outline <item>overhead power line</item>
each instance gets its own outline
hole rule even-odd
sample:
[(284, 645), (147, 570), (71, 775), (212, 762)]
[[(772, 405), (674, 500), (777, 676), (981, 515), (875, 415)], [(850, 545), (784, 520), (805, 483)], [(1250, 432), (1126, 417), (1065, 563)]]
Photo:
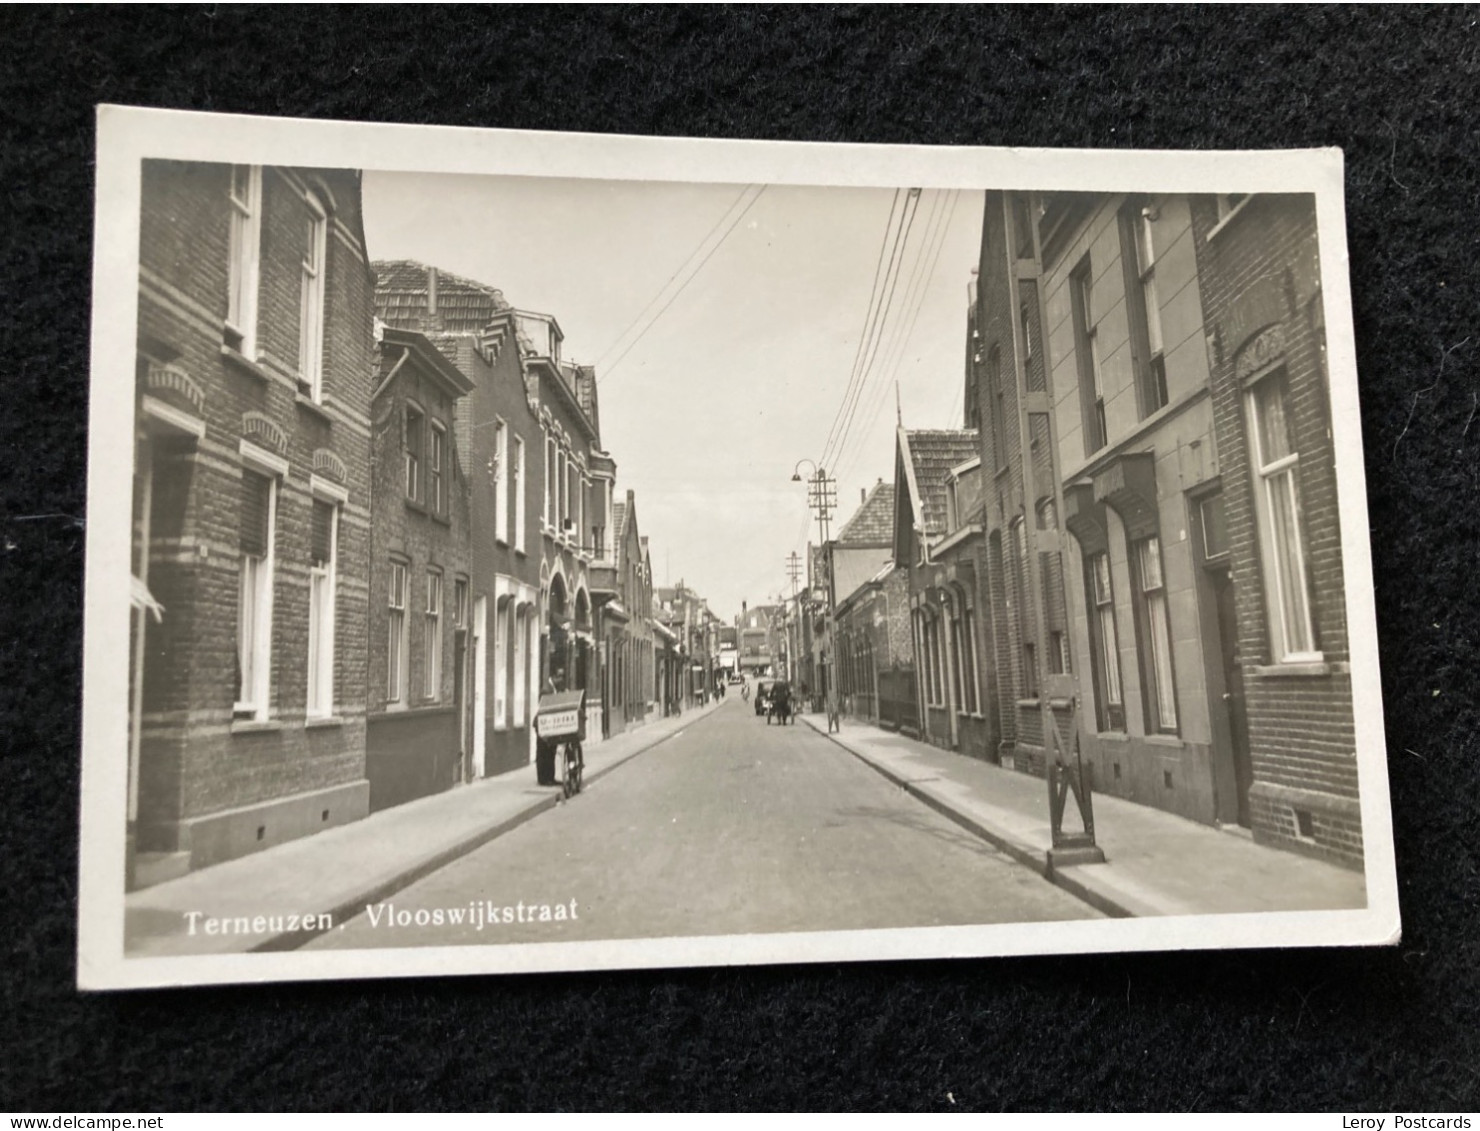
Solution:
[(720, 215), (711, 227), (649, 301), (597, 359), (595, 365), (599, 373), (606, 361), (658, 302), (676, 278), (687, 269), (750, 189), (754, 185), (745, 185)]
[(836, 457), (845, 447), (859, 400), (878, 355), (878, 348), (891, 311), (900, 275), (908, 250), (910, 233), (918, 211), (921, 189), (911, 189), (907, 204), (913, 202), (914, 206), (903, 219), (890, 260), (890, 266), (886, 272), (884, 297), (873, 327), (872, 338), (862, 369), (844, 413), (843, 424), (828, 459)]
[(663, 305), (657, 310), (633, 339), (597, 378), (598, 384), (605, 378), (610, 376), (623, 360), (681, 295), (697, 276), (765, 192), (767, 186), (761, 185), (745, 206), (730, 222), (723, 233)]
[(880, 380), (863, 416), (864, 423), (857, 442), (845, 461), (839, 461), (840, 475), (845, 463), (850, 471), (856, 461), (869, 434), (905, 361), (909, 344), (936, 272), (960, 197), (960, 190), (953, 190), (948, 203), (942, 207), (940, 221), (932, 234), (927, 220), (927, 233), (907, 288), (900, 321), (895, 325), (896, 332), (885, 352)]
[(873, 279), (871, 283), (863, 326), (860, 331), (854, 357), (842, 401), (830, 427), (821, 452), (824, 466), (827, 454), (831, 451), (849, 394), (857, 377), (864, 346), (875, 311), (875, 307), (880, 291), (880, 277), (891, 232), (894, 227), (895, 210), (901, 190), (896, 188), (890, 207), (881, 241)]

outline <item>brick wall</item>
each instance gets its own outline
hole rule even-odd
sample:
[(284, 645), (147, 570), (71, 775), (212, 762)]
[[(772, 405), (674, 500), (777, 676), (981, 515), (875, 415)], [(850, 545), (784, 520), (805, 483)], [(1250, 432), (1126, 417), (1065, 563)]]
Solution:
[[(364, 815), (356, 784), (364, 780), (364, 640), (368, 575), (368, 422), (371, 310), (356, 174), (345, 171), (263, 169), (256, 357), (239, 362), (225, 356), (230, 223), (229, 166), (146, 161), (142, 176), (139, 348), (141, 357), (180, 368), (201, 394), (200, 404), (151, 383), (147, 361), (140, 365), (140, 391), (199, 417), (205, 436), (192, 442), (152, 433), (155, 472), (150, 587), (166, 609), (165, 621), (148, 630), (138, 804), (140, 849), (190, 849), (191, 826), (224, 810), (242, 809), (254, 827), (248, 845), (262, 847), (297, 832), (270, 819), (274, 802), (311, 791), (341, 791), (321, 818), (330, 824)], [(232, 718), (236, 698), (242, 463), (239, 444), (246, 435), (289, 464), (278, 490), (268, 720), (249, 724)], [(334, 714), (332, 725), (306, 727), (310, 475), (331, 477), (349, 493), (339, 525)], [(297, 375), (302, 271), (309, 211), (303, 194), (311, 187), (328, 207), (322, 406), (300, 395)]]
[[(1313, 199), (1304, 195), (1254, 197), (1221, 227), (1214, 197), (1193, 198), (1193, 223), (1212, 354), (1214, 407), (1237, 606), (1239, 650), (1245, 677), (1250, 751), (1254, 776), (1250, 808), (1257, 837), (1353, 864), (1362, 862), (1361, 832), (1356, 810), (1357, 779), (1336, 478), (1332, 445)], [(1312, 617), (1323, 666), (1283, 667), (1272, 654), (1245, 405), (1246, 384), (1239, 371), (1240, 356), (1272, 325), (1283, 335), (1282, 350), (1260, 359), (1262, 367), (1284, 366), (1294, 441), (1299, 453), (1297, 478)], [(1244, 376), (1258, 378), (1262, 369), (1244, 357)]]

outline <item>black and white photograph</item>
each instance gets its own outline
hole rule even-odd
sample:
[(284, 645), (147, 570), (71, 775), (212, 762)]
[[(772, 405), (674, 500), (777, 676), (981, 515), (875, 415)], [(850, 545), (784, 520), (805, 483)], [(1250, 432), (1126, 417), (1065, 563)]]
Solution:
[(87, 573), (79, 985), (96, 989), (203, 983), (1139, 950), (1394, 944), (1400, 938), (1338, 151), (1148, 153), (711, 142), (285, 121), (104, 107), (100, 110)]

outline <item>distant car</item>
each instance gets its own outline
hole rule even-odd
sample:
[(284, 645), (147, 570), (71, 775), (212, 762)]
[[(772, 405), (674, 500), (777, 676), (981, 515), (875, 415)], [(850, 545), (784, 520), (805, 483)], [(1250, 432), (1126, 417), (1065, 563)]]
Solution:
[(756, 717), (769, 714), (769, 693), (773, 685), (772, 681), (759, 681), (757, 685), (754, 700)]
[(743, 676), (737, 672), (731, 670), (727, 677), (727, 682), (731, 684), (740, 684), (744, 682)]

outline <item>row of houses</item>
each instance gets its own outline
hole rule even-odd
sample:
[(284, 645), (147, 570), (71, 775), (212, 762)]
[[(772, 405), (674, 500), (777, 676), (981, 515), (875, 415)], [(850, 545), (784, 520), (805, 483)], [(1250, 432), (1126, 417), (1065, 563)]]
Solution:
[(707, 683), (693, 678), (693, 663), (709, 664), (702, 601), (698, 635), (676, 633), (656, 595), (648, 539), (640, 533), (635, 495), (617, 491), (616, 462), (602, 442), (596, 372), (562, 356), (563, 331), (553, 315), (514, 308), (496, 288), (416, 262), (372, 262), (363, 231), (359, 172), (151, 161), (143, 165), (136, 379), (129, 761), (129, 884), (140, 886), (344, 823), (452, 786), (531, 765), (538, 698), (548, 688), (585, 690), (588, 745), (695, 701)]
[[(818, 681), (834, 673), (844, 710), (968, 755), (1038, 776), (1066, 750), (1085, 763), (1094, 789), (1207, 822), (1248, 828), (1257, 839), (1359, 867), (1362, 857), (1348, 643), (1315, 212), (1313, 197), (989, 192), (966, 320), (964, 429), (898, 430), (893, 484), (879, 483), (837, 536), (811, 553), (810, 614), (799, 618)], [(835, 607), (834, 650), (827, 658), (819, 611)]]

